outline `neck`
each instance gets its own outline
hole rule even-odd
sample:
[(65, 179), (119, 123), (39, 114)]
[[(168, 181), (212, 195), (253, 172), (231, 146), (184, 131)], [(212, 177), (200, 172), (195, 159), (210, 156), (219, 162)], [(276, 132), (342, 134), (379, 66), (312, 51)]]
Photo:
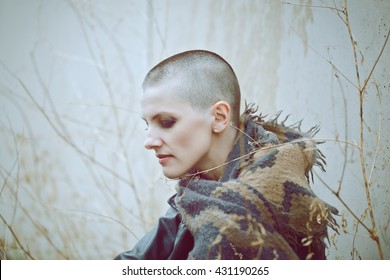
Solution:
[(213, 143), (210, 152), (209, 158), (205, 167), (201, 170), (206, 171), (205, 178), (212, 180), (218, 181), (222, 175), (226, 165), (226, 162), (233, 147), (236, 141), (237, 131), (234, 127), (228, 126), (222, 133), (213, 135)]

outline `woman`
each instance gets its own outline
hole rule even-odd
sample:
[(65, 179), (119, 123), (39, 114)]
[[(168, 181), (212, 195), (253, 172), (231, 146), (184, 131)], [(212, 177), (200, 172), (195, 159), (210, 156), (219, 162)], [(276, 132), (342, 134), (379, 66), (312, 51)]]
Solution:
[(245, 111), (240, 117), (240, 89), (235, 73), (229, 64), (217, 54), (201, 50), (196, 50), (177, 54), (163, 61), (150, 70), (143, 83), (144, 93), (142, 103), (143, 118), (148, 125), (145, 143), (146, 148), (154, 151), (166, 177), (179, 180), (176, 189), (178, 193), (169, 200), (170, 208), (165, 216), (161, 218), (155, 228), (140, 240), (132, 250), (120, 254), (116, 259), (325, 259), (324, 239), (327, 234), (327, 225), (333, 223), (327, 205), (315, 196), (309, 188), (309, 175), (314, 164), (318, 164), (322, 168), (323, 157), (316, 148), (314, 140), (310, 140), (316, 129), (306, 133), (277, 123), (277, 119), (266, 122), (251, 106), (247, 106)]

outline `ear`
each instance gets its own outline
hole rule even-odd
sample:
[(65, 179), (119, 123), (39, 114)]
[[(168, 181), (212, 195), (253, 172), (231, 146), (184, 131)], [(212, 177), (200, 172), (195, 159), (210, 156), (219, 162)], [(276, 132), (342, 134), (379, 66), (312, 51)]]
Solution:
[(213, 105), (213, 119), (214, 117), (213, 126), (213, 131), (216, 133), (221, 133), (226, 127), (229, 123), (231, 119), (231, 110), (230, 106), (227, 102), (223, 101), (219, 101)]

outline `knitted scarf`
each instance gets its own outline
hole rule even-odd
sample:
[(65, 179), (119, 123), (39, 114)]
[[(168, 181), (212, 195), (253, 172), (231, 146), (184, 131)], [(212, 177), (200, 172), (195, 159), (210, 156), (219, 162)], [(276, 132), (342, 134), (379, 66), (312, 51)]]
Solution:
[(256, 115), (256, 109), (248, 105), (241, 119), (238, 138), (229, 156), (221, 181), (214, 181), (203, 179), (201, 171), (181, 179), (176, 187), (177, 193), (175, 202), (185, 224), (194, 237), (194, 246), (189, 255), (189, 259), (325, 259), (325, 246), (324, 239), (327, 235), (327, 225), (334, 222), (330, 212), (337, 211), (318, 198), (309, 187), (309, 179), (313, 165), (317, 165), (323, 170), (325, 165), (324, 156), (316, 147), (316, 141), (311, 139), (318, 130), (316, 126), (306, 133), (300, 131), (300, 123), (289, 127), (285, 126), (284, 121), (278, 124), (278, 117), (268, 121), (261, 115)]

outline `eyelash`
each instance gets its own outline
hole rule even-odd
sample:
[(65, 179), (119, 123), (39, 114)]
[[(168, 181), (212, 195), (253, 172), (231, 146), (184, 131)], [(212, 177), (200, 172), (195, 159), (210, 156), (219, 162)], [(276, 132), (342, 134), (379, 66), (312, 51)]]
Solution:
[(169, 119), (167, 120), (161, 120), (160, 123), (161, 127), (165, 128), (169, 128), (173, 127), (176, 122), (177, 121)]
[[(173, 127), (176, 122), (176, 120), (168, 119), (163, 119), (165, 120), (160, 120), (160, 126), (163, 128), (168, 129)], [(145, 130), (147, 131), (149, 127), (149, 125), (150, 124), (146, 123), (146, 127)]]

